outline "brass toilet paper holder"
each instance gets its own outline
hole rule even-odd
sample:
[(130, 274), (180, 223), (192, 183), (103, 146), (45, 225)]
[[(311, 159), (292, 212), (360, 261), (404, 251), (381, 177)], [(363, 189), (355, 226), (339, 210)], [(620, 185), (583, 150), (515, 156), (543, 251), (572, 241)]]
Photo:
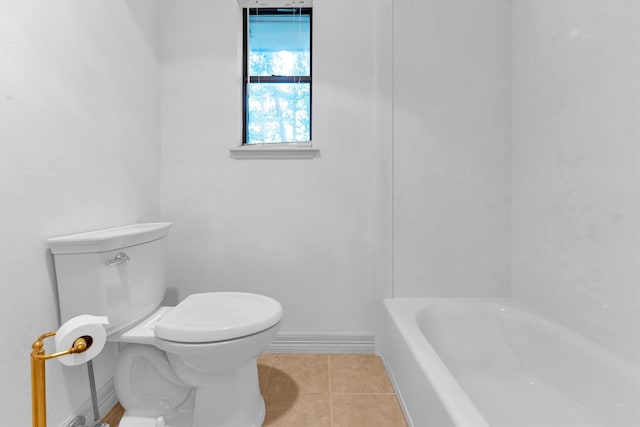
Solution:
[(71, 354), (77, 354), (82, 353), (89, 349), (93, 343), (93, 338), (87, 335), (79, 337), (75, 339), (71, 348), (57, 353), (45, 354), (44, 343), (44, 339), (55, 336), (55, 331), (41, 335), (32, 345), (31, 361), (32, 403), (32, 417), (33, 427), (46, 427), (46, 395), (45, 372), (45, 361), (51, 359)]

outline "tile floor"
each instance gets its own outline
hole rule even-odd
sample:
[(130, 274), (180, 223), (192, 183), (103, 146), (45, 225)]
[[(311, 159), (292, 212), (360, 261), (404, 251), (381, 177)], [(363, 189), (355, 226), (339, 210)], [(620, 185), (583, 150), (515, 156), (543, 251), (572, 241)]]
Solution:
[[(261, 391), (266, 403), (266, 416), (264, 426), (275, 427), (374, 427), (403, 427), (407, 425), (397, 399), (382, 362), (378, 356), (366, 354), (278, 354), (264, 353), (258, 359), (258, 366)], [(118, 422), (122, 414), (122, 409), (118, 404), (102, 421), (110, 423), (111, 427), (118, 427)]]

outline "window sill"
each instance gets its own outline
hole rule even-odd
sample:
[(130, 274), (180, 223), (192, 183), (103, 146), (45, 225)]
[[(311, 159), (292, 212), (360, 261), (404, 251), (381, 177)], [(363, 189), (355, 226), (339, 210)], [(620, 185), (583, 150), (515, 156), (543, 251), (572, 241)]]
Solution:
[(319, 155), (319, 149), (310, 146), (286, 145), (257, 144), (255, 145), (246, 145), (230, 149), (230, 157), (236, 159), (310, 159)]

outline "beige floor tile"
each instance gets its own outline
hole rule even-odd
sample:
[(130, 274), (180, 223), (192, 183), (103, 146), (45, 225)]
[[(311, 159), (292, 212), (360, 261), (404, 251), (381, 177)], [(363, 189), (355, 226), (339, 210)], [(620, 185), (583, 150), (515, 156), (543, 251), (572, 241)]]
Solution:
[(264, 353), (259, 355), (257, 360), (257, 364), (259, 381), (260, 391), (263, 395), (265, 394), (271, 372), (272, 367), (274, 358), (274, 354), (268, 353)]
[(275, 354), (266, 390), (266, 394), (277, 393), (301, 394), (316, 393), (329, 393), (328, 356), (325, 354)]
[(328, 394), (271, 394), (267, 396), (265, 400), (266, 408), (266, 414), (264, 426), (275, 427), (327, 427), (331, 426), (330, 406), (330, 399)]
[(395, 393), (383, 363), (381, 357), (371, 354), (330, 354), (330, 368), (331, 390), (334, 393)]
[(272, 366), (275, 355), (274, 353), (262, 353), (258, 356), (257, 361), (257, 363), (269, 366)]
[(332, 394), (333, 416), (333, 427), (406, 427), (407, 425), (403, 414), (395, 394)]

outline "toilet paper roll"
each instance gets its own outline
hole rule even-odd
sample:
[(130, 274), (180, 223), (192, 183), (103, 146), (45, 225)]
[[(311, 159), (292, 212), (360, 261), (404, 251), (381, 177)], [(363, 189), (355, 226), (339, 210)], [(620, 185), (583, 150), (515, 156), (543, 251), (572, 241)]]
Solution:
[(56, 358), (61, 363), (68, 366), (73, 366), (85, 363), (97, 356), (104, 347), (106, 340), (106, 332), (103, 325), (108, 324), (108, 318), (104, 316), (80, 315), (70, 319), (61, 326), (57, 331), (54, 339), (55, 343), (55, 351), (60, 352), (70, 349), (77, 338), (85, 336), (91, 337), (91, 344), (87, 350), (81, 353), (71, 354)]

